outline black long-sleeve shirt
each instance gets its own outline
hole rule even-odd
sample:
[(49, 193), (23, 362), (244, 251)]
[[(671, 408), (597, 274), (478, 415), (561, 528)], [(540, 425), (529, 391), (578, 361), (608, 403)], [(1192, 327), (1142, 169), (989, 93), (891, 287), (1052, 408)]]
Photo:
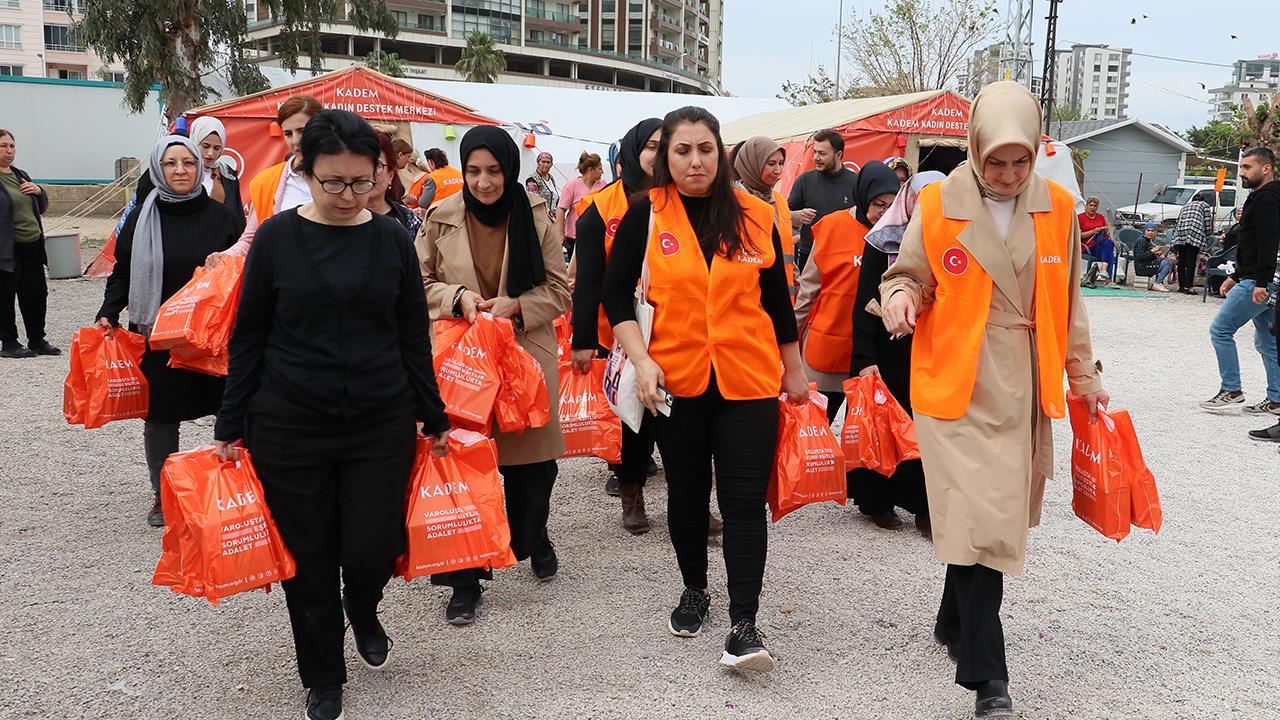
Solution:
[(1273, 181), (1250, 193), (1244, 204), (1238, 232), (1239, 240), (1236, 272), (1234, 276), (1237, 280), (1255, 280), (1257, 287), (1265, 287), (1272, 282), (1276, 269), (1277, 251), (1280, 246), (1280, 182)]
[(599, 346), (598, 315), (601, 301), (606, 263), (604, 243), (606, 227), (594, 202), (579, 217), (576, 224), (576, 239), (574, 247), (577, 266), (573, 295), (573, 327), (572, 346), (574, 350), (595, 349)]
[(407, 232), (393, 219), (378, 215), (358, 227), (332, 227), (303, 221), (292, 209), (262, 224), (248, 256), (235, 328), (230, 343), (228, 384), (215, 429), (215, 438), (228, 441), (244, 437), (244, 417), (251, 398), (261, 386), (307, 414), (299, 422), (358, 421), (399, 410), (410, 404), (427, 433), (441, 432), (449, 427), (435, 381), (429, 336), (429, 321), (417, 258)]
[[(634, 202), (619, 225), (604, 274), (602, 296), (604, 309), (611, 324), (615, 326), (623, 322), (636, 319), (634, 309), (634, 293), (643, 271), (643, 263), (648, 244), (648, 224), (652, 203), (647, 197)], [(771, 319), (777, 342), (781, 345), (798, 341), (798, 333), (787, 283), (781, 241), (775, 224), (771, 235), (775, 259), (773, 264), (760, 270), (760, 300), (763, 308)], [(710, 203), (709, 198), (687, 197), (682, 195), (681, 199), (691, 225), (696, 229), (702, 226)], [(703, 246), (703, 254), (709, 267), (717, 248)]]

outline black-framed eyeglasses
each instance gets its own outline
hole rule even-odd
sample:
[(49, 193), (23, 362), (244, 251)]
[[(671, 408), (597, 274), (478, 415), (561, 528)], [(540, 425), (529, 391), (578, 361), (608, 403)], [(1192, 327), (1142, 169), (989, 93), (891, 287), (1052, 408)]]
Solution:
[(335, 179), (325, 180), (320, 182), (321, 187), (327, 194), (336, 195), (340, 195), (349, 187), (355, 195), (365, 195), (372, 191), (375, 186), (375, 182), (370, 180), (359, 180), (347, 182)]

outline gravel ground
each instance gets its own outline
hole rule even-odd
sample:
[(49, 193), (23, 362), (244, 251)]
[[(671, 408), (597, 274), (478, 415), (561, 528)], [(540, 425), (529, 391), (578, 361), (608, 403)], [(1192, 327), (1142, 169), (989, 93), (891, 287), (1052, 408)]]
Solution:
[[(486, 595), (477, 624), (461, 629), (443, 624), (444, 591), (421, 581), (390, 585), (382, 618), (397, 643), (391, 671), (376, 674), (359, 665), (348, 642), (347, 718), (778, 718), (968, 718), (973, 697), (952, 683), (952, 667), (930, 633), (944, 575), (927, 541), (910, 529), (888, 533), (835, 504), (803, 509), (774, 526), (760, 621), (782, 663), (771, 676), (743, 677), (716, 665), (728, 621), (722, 562), (712, 556), (713, 609), (708, 633), (694, 641), (669, 637), (665, 618), (681, 587), (665, 527), (665, 488), (660, 478), (649, 487), (654, 532), (632, 539), (617, 526), (617, 501), (603, 495), (603, 464), (578, 460), (562, 463), (551, 527), (563, 568), (554, 582), (539, 584), (525, 565), (501, 572)], [(1117, 546), (1071, 515), (1067, 426), (1057, 432), (1058, 479), (1049, 486), (1043, 526), (1032, 533), (1026, 575), (1007, 581), (1003, 610), (1013, 696), (1023, 718), (1280, 718), (1280, 646), (1274, 633), (1278, 605), (1276, 447), (1249, 442), (1243, 433), (1266, 421), (1207, 415), (1194, 406), (1218, 388), (1206, 329), (1217, 304), (1184, 297), (1090, 299), (1096, 347), (1116, 406), (1130, 407), (1162, 494), (1166, 525), (1160, 537), (1139, 530)], [(303, 713), (282, 592), (249, 593), (214, 606), (149, 585), (161, 535), (143, 523), (150, 501), (138, 422), (114, 423), (92, 432), (68, 426), (59, 412), (66, 357), (0, 362), (0, 394), (4, 399), (0, 470), (0, 626), (10, 629), (0, 657), (0, 718), (299, 718)], [(90, 322), (101, 298), (102, 281), (78, 280), (51, 284), (50, 335), (65, 345), (74, 327)], [(1240, 339), (1247, 393), (1260, 400), (1263, 375), (1246, 329)], [(184, 426), (184, 448), (210, 440), (210, 428), (192, 423)]]

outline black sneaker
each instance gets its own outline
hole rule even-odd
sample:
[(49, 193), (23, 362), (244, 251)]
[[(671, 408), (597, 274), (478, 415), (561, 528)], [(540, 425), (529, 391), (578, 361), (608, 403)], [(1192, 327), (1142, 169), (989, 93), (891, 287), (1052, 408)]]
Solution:
[(37, 355), (48, 356), (56, 356), (61, 354), (61, 350), (45, 341), (41, 341), (36, 343), (30, 343), (28, 349)]
[(652, 478), (659, 473), (659, 468), (655, 460), (650, 456), (646, 470), (646, 477)]
[(726, 639), (725, 648), (720, 661), (721, 665), (735, 669), (762, 672), (772, 671), (776, 666), (776, 661), (764, 645), (764, 636), (756, 627), (752, 620), (742, 620), (735, 624)]
[(484, 590), (478, 583), (477, 585), (455, 588), (452, 596), (447, 606), (445, 616), (448, 623), (454, 625), (468, 625), (474, 622), (476, 618), (476, 609), (481, 600), (481, 596)]
[(1014, 716), (1013, 704), (1008, 692), (1008, 686), (1006, 681), (997, 679), (988, 681), (979, 686), (976, 691), (974, 718), (979, 719)]
[[(377, 618), (375, 609), (372, 619), (365, 617), (362, 624), (367, 626), (362, 630), (357, 628), (354, 622), (349, 622), (353, 634), (358, 655), (366, 666), (374, 670), (380, 670), (386, 667), (391, 650), (394, 644)], [(343, 606), (350, 621), (352, 613), (348, 607), (347, 598), (343, 596)]]
[(157, 493), (155, 496), (153, 505), (147, 516), (147, 522), (149, 526), (162, 529), (165, 525), (165, 520), (160, 497)]
[(558, 558), (550, 541), (545, 539), (533, 552), (530, 558), (532, 572), (541, 580), (550, 580), (558, 573)]
[(1280, 421), (1277, 424), (1265, 429), (1249, 431), (1248, 435), (1251, 439), (1262, 442), (1280, 443)]
[(342, 708), (342, 700), (343, 688), (341, 684), (332, 686), (311, 688), (308, 693), (305, 720), (342, 720), (344, 716)]
[(605, 490), (606, 494), (612, 497), (620, 497), (620, 480), (616, 472), (610, 473), (610, 475), (606, 483)]
[(36, 357), (36, 353), (17, 342), (4, 343), (0, 348), (0, 358), (17, 359), (22, 359)]
[(686, 587), (683, 591), (677, 608), (672, 612), (669, 622), (669, 629), (672, 634), (679, 637), (691, 638), (698, 637), (710, 607), (710, 597), (708, 592)]

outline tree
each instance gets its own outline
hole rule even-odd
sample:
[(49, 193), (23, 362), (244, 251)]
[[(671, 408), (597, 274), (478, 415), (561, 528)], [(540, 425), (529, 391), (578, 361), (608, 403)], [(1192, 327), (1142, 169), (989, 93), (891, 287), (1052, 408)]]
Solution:
[(1050, 122), (1063, 122), (1078, 121), (1083, 119), (1082, 115), (1080, 111), (1068, 105), (1055, 105), (1050, 116)]
[[(245, 94), (267, 89), (267, 81), (246, 53), (248, 22), (241, 0), (202, 2), (198, 0), (95, 0), (83, 3), (84, 19), (77, 25), (87, 44), (107, 63), (120, 62), (126, 68), (126, 104), (134, 113), (143, 111), (150, 86), (159, 83), (161, 99), (171, 119), (204, 101), (209, 89), (202, 80), (213, 73), (224, 73), (234, 91)], [(322, 24), (337, 20), (345, 7), (347, 20), (358, 29), (395, 37), (399, 27), (382, 0), (259, 0), (281, 28), (276, 50), (285, 69), (297, 70), (300, 55), (307, 54), (312, 71), (323, 71), (319, 31)]]
[(1269, 103), (1262, 103), (1255, 107), (1249, 97), (1245, 97), (1243, 103), (1242, 141), (1245, 145), (1266, 147), (1274, 150), (1280, 149), (1280, 93), (1276, 93), (1271, 96)]
[(974, 51), (988, 41), (1001, 25), (993, 0), (891, 0), (882, 12), (870, 11), (864, 18), (856, 17), (843, 28), (845, 55), (867, 84), (892, 93), (904, 93), (943, 88), (952, 82), (966, 67)]
[(839, 98), (834, 93), (835, 83), (829, 76), (825, 67), (820, 64), (816, 70), (808, 76), (804, 82), (785, 81), (780, 91), (775, 97), (784, 100), (794, 106), (798, 106), (821, 103), (864, 96), (863, 91), (852, 84), (842, 89)]
[(396, 53), (391, 53), (381, 50), (375, 50), (367, 55), (363, 61), (366, 66), (377, 71), (392, 77), (404, 77), (404, 60)]
[(1239, 150), (1246, 142), (1244, 111), (1236, 108), (1230, 120), (1214, 120), (1201, 127), (1193, 126), (1183, 134), (1184, 138), (1194, 146), (1203, 155), (1231, 159), (1235, 158)]
[(473, 32), (466, 37), (466, 44), (454, 69), (469, 82), (492, 83), (496, 81), (498, 75), (506, 69), (506, 60), (503, 52), (496, 47), (496, 40), (490, 35), (480, 32)]

